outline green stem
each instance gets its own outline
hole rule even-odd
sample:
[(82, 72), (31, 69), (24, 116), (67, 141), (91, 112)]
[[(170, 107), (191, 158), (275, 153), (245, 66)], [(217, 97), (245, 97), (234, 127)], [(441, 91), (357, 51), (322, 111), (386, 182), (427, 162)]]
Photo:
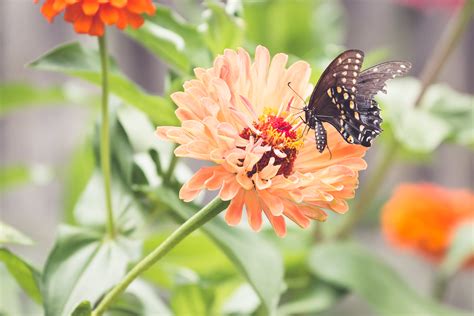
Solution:
[[(419, 107), (420, 103), (428, 88), (436, 79), (449, 56), (456, 46), (467, 26), (472, 13), (472, 0), (467, 0), (462, 7), (460, 7), (455, 15), (451, 20), (449, 24), (429, 59), (425, 65), (421, 76), (422, 86), (414, 105), (415, 107)], [(365, 212), (371, 205), (381, 187), (382, 182), (394, 161), (400, 145), (394, 140), (388, 146), (387, 150), (375, 169), (371, 177), (363, 188), (359, 194), (359, 199), (348, 214), (346, 220), (338, 231), (335, 236), (339, 238), (346, 238), (360, 219), (364, 216)]]
[(387, 173), (395, 160), (397, 153), (399, 147), (395, 145), (395, 141), (392, 141), (388, 146), (382, 157), (375, 168), (372, 176), (361, 190), (359, 193), (359, 197), (351, 210), (347, 215), (347, 219), (342, 225), (336, 236), (340, 238), (346, 238), (350, 233), (357, 222), (363, 217), (367, 210), (371, 205), (374, 199), (377, 195), (381, 187)]
[(101, 135), (101, 154), (100, 152), (101, 165), (104, 181), (104, 188), (107, 216), (107, 230), (109, 237), (114, 238), (116, 233), (114, 223), (111, 194), (111, 179), (110, 156), (110, 145), (109, 124), (108, 101), (109, 92), (108, 71), (108, 56), (106, 40), (106, 34), (98, 37), (101, 63), (102, 79), (102, 105), (101, 110), (102, 114)]
[(445, 275), (441, 273), (438, 272), (435, 276), (435, 278), (433, 284), (432, 294), (433, 298), (440, 302), (442, 302), (443, 299), (449, 282), (449, 278)]
[(463, 6), (460, 7), (449, 23), (434, 49), (432, 54), (426, 64), (420, 76), (421, 84), (421, 90), (415, 102), (415, 106), (419, 106), (426, 90), (430, 85), (438, 76), (449, 56), (457, 45), (456, 45), (467, 27), (472, 13), (472, 0), (466, 0)]
[(154, 250), (133, 267), (130, 271), (104, 298), (95, 309), (92, 314), (92, 316), (98, 316), (103, 314), (110, 305), (139, 275), (148, 269), (177, 245), (182, 240), (191, 233), (200, 227), (225, 209), (228, 203), (223, 201), (217, 197), (196, 213), (184, 223), (176, 230), (162, 243)]
[[(165, 184), (169, 183), (173, 174), (174, 170), (176, 167), (178, 161), (178, 157), (172, 152), (171, 156), (171, 160), (168, 168), (165, 175), (164, 174), (163, 180)], [(174, 148), (175, 149), (179, 146), (175, 145)]]

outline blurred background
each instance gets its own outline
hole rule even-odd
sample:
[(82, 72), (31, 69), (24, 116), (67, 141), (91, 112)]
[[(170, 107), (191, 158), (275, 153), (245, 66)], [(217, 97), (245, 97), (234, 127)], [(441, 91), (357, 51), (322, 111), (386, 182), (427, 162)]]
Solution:
[[(37, 265), (42, 266), (57, 233), (57, 228), (63, 217), (64, 181), (58, 174), (69, 162), (84, 140), (96, 113), (92, 107), (66, 103), (59, 106), (26, 107), (0, 117), (0, 165), (26, 165), (31, 167), (31, 182), (19, 184), (0, 193), (1, 220), (28, 234), (35, 242), (34, 247), (16, 247), (15, 250)], [(295, 39), (295, 45), (306, 47), (310, 55), (313, 41), (325, 40), (328, 48), (322, 53), (329, 57), (340, 51), (340, 45), (376, 53), (384, 59), (401, 59), (413, 62), (412, 74), (417, 77), (454, 11), (448, 6), (429, 5), (419, 9), (393, 0), (315, 1), (313, 17), (344, 25), (341, 29), (321, 34), (323, 39), (302, 36)], [(95, 45), (95, 38), (79, 36), (59, 18), (50, 26), (39, 12), (40, 7), (29, 0), (1, 0), (0, 5), (0, 83), (33, 83), (40, 87), (61, 86), (73, 94), (92, 93), (98, 91), (95, 87), (61, 75), (27, 69), (25, 65), (53, 47), (68, 41), (80, 41)], [(383, 191), (386, 196), (391, 193), (396, 183), (430, 181), (450, 187), (473, 188), (474, 161), (472, 151), (456, 145), (442, 145), (429, 160), (419, 163), (403, 162), (398, 164), (385, 181)], [(128, 76), (150, 93), (163, 94), (167, 66), (142, 47), (120, 32), (112, 30), (110, 34), (110, 51)], [(379, 227), (369, 220), (365, 225), (360, 226), (356, 234), (359, 240), (390, 263), (416, 289), (424, 293), (428, 291), (433, 273), (432, 265), (417, 257), (390, 248), (380, 234)], [(473, 76), (474, 70), (474, 26), (472, 22), (442, 71), (438, 81), (448, 83), (454, 90), (474, 94)], [(474, 306), (474, 272), (460, 272), (447, 291), (447, 302), (452, 305), (472, 310)], [(198, 0), (165, 0), (157, 2), (173, 8), (189, 21), (198, 21), (202, 11)], [(277, 41), (280, 32), (289, 32), (284, 26), (298, 28), (281, 16), (263, 25), (260, 34), (254, 34), (256, 41), (259, 36)], [(348, 295), (332, 314), (370, 315), (369, 308), (360, 300)], [(367, 158), (369, 163), (379, 154), (378, 145), (370, 150)], [(287, 52), (291, 53), (292, 43), (287, 43)], [(278, 52), (270, 46), (272, 54)], [(364, 172), (360, 180), (364, 183)]]

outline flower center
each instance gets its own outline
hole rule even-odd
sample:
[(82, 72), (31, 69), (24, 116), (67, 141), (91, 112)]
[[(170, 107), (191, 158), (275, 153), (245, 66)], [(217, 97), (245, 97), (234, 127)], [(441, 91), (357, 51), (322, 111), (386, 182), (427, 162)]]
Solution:
[(302, 132), (287, 121), (287, 113), (283, 113), (277, 116), (271, 110), (265, 109), (265, 113), (258, 118), (258, 120), (252, 124), (261, 133), (257, 134), (253, 129), (245, 128), (240, 134), (241, 137), (248, 140), (252, 136), (257, 141), (263, 139), (262, 145), (268, 145), (272, 147), (272, 150), (266, 152), (252, 170), (247, 173), (248, 177), (252, 177), (257, 172), (261, 170), (267, 166), (271, 158), (275, 158), (274, 165), (280, 167), (277, 175), (283, 175), (287, 177), (292, 174), (294, 165), (299, 148), (304, 144), (301, 136)]

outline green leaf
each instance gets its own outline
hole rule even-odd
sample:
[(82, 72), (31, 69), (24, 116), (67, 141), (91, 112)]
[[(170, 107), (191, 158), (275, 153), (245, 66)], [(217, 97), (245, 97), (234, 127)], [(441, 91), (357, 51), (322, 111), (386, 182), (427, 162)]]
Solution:
[(59, 104), (65, 102), (67, 98), (64, 94), (63, 89), (57, 86), (40, 88), (30, 84), (24, 83), (6, 83), (1, 85), (0, 86), (1, 105), (0, 108), (0, 117), (20, 108), (28, 106), (47, 104)]
[(74, 209), (82, 193), (86, 187), (93, 173), (95, 164), (92, 141), (89, 139), (79, 146), (72, 155), (72, 158), (67, 167), (65, 174), (65, 183), (64, 210), (67, 223), (74, 223)]
[(33, 241), (28, 237), (11, 226), (1, 221), (0, 222), (0, 244), (11, 243), (11, 244), (28, 245), (32, 245)]
[(147, 16), (146, 19), (158, 26), (166, 29), (182, 39), (184, 44), (183, 53), (186, 55), (192, 66), (207, 67), (211, 65), (211, 55), (208, 50), (204, 49), (205, 45), (202, 34), (198, 31), (196, 26), (186, 21), (183, 17), (179, 16), (176, 12), (165, 6), (163, 5), (157, 7), (156, 13), (152, 16)]
[(28, 296), (41, 305), (42, 300), (42, 296), (40, 290), (40, 273), (22, 259), (14, 254), (6, 248), (0, 248), (0, 261), (3, 262), (10, 273), (15, 279), (20, 286), (25, 292)]
[(224, 49), (228, 48), (231, 49), (235, 49), (241, 45), (243, 38), (242, 22), (236, 17), (231, 14), (234, 12), (227, 12), (223, 4), (210, 0), (205, 2), (208, 9), (203, 13), (205, 22), (201, 25), (199, 30), (203, 35), (205, 41), (211, 52), (216, 56), (223, 53)]
[(474, 257), (474, 223), (468, 223), (458, 227), (454, 236), (453, 240), (451, 244), (448, 252), (439, 268), (439, 273), (445, 278), (449, 278), (462, 268), (463, 266), (470, 258)]
[(10, 166), (6, 166), (0, 167), (0, 192), (12, 189), (19, 186), (24, 185), (31, 182), (39, 185), (47, 183), (53, 178), (53, 171), (49, 167), (41, 165), (34, 165), (30, 166), (20, 165), (12, 165)]
[(474, 129), (472, 122), (474, 111), (472, 105), (474, 101), (472, 96), (461, 94), (442, 84), (433, 85), (429, 87), (419, 106), (415, 108), (414, 103), (420, 91), (420, 82), (412, 78), (404, 78), (389, 83), (388, 94), (379, 96), (384, 106), (383, 114), (385, 120), (384, 124), (389, 124), (387, 131), (393, 133), (393, 137), (406, 149), (415, 154), (423, 154), (430, 153), (443, 142), (451, 141), (463, 145), (474, 147)]
[[(235, 270), (232, 264), (226, 256), (219, 249), (210, 238), (198, 231), (197, 231), (181, 242), (162, 259), (160, 260), (160, 264), (155, 265), (145, 272), (144, 276), (158, 284), (162, 287), (169, 287), (173, 285), (172, 271), (178, 269), (186, 268), (194, 271), (207, 280), (218, 280), (233, 274)], [(166, 231), (151, 235), (144, 243), (144, 254), (149, 253), (158, 246), (170, 235), (171, 231), (167, 230)], [(202, 260), (202, 253), (205, 253), (207, 260)]]
[(52, 315), (57, 316), (70, 315), (77, 305), (85, 300), (89, 301), (94, 305), (103, 294), (122, 279), (127, 270), (127, 266), (133, 261), (138, 259), (140, 252), (140, 243), (120, 235), (113, 239), (103, 237), (102, 233), (96, 231), (66, 226), (62, 226), (55, 246), (49, 256), (44, 269), (43, 280), (43, 297), (46, 316)]
[(181, 74), (187, 74), (190, 72), (191, 68), (190, 62), (184, 52), (186, 48), (184, 40), (181, 36), (152, 22), (146, 21), (140, 28), (135, 30), (131, 29), (127, 29), (127, 34), (134, 39), (139, 42), (164, 61), (171, 66)]
[[(230, 227), (220, 218), (216, 217), (201, 228), (231, 260), (252, 286), (262, 301), (264, 307), (268, 314), (274, 314), (281, 293), (284, 288), (283, 273), (283, 264), (281, 256), (273, 246), (253, 232), (240, 230), (242, 229)], [(176, 193), (169, 189), (162, 187), (158, 187), (155, 192), (158, 199), (163, 203), (169, 206), (182, 220), (186, 220), (194, 214), (197, 209), (190, 204), (183, 203), (178, 197)]]
[(188, 281), (179, 285), (173, 290), (171, 300), (171, 305), (174, 315), (178, 316), (197, 315), (209, 315), (211, 308), (213, 299), (213, 295), (199, 284), (199, 280), (195, 280), (193, 281)]
[(249, 284), (245, 283), (237, 288), (232, 294), (229, 298), (224, 304), (222, 308), (222, 313), (226, 315), (249, 315), (256, 311), (260, 305), (260, 300), (258, 296), (253, 289)]
[(164, 316), (171, 316), (172, 314), (163, 301), (154, 290), (154, 289), (145, 282), (139, 279), (133, 281), (123, 294), (113, 303), (105, 314), (107, 316), (157, 316), (155, 315)]
[(90, 316), (92, 312), (92, 307), (89, 301), (83, 301), (75, 308), (71, 315), (72, 316)]
[(447, 308), (419, 295), (403, 281), (397, 273), (384, 263), (356, 244), (348, 242), (335, 242), (322, 244), (313, 248), (309, 257), (309, 265), (312, 272), (318, 277), (337, 286), (348, 289), (364, 299), (374, 308), (378, 315), (452, 315), (464, 315), (453, 309)]
[[(100, 57), (97, 51), (85, 47), (78, 43), (71, 43), (57, 47), (38, 59), (29, 64), (30, 67), (36, 69), (63, 73), (83, 79), (97, 85), (101, 85)], [(127, 78), (118, 70), (114, 61), (111, 61), (111, 67), (109, 75), (109, 79), (110, 91), (125, 102), (134, 106), (145, 113), (158, 125), (171, 125), (176, 124), (177, 120), (174, 114), (174, 106), (166, 99), (161, 97), (148, 94)]]
[[(74, 209), (74, 213), (76, 221), (83, 226), (93, 227), (101, 229), (105, 229), (106, 217), (103, 179), (101, 171), (95, 170), (86, 187), (82, 193)], [(132, 194), (129, 187), (127, 187), (117, 178), (113, 176), (111, 183), (112, 203), (115, 221), (118, 230), (124, 234), (135, 230), (143, 224), (143, 220), (140, 207)]]
[(302, 314), (311, 315), (326, 310), (337, 303), (344, 295), (344, 291), (342, 291), (322, 282), (320, 282), (308, 289), (304, 295), (292, 299), (288, 302), (280, 306), (278, 310), (278, 315), (298, 315)]

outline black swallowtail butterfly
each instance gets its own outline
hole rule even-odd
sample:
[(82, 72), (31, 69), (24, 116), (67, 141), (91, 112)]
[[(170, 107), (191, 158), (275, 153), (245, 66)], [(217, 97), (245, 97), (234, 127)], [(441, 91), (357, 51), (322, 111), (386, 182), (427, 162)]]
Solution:
[(308, 128), (315, 130), (316, 144), (317, 150), (322, 153), (327, 146), (327, 134), (322, 122), (327, 122), (336, 128), (336, 129), (348, 143), (370, 147), (374, 138), (380, 134), (382, 130), (380, 126), (382, 120), (377, 102), (372, 98), (380, 91), (386, 93), (385, 82), (390, 79), (407, 74), (412, 65), (408, 62), (400, 61), (390, 61), (379, 64), (361, 72), (364, 54), (361, 50), (347, 50), (336, 57), (324, 71), (312, 93), (308, 104), (303, 109), (305, 115), (304, 122)]

